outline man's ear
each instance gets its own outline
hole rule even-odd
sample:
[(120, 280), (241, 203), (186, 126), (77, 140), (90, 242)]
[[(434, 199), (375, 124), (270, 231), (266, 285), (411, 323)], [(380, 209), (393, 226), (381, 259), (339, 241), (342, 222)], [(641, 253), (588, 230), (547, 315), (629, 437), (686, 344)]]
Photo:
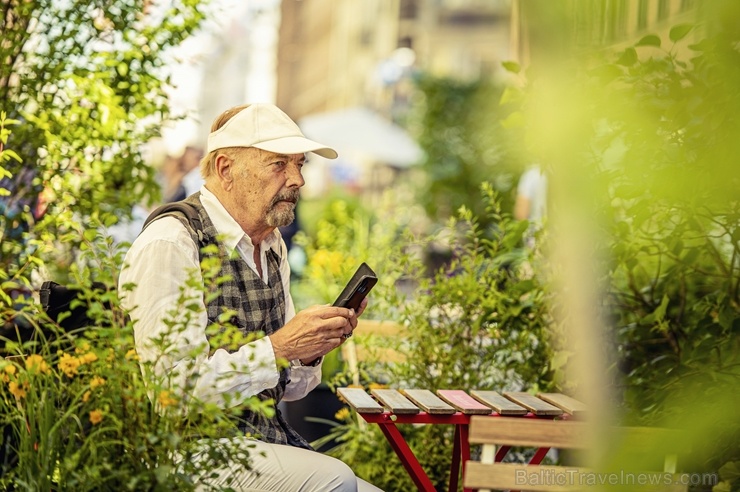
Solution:
[(217, 154), (214, 164), (214, 170), (223, 189), (229, 191), (233, 183), (233, 178), (232, 176), (234, 160), (224, 154)]

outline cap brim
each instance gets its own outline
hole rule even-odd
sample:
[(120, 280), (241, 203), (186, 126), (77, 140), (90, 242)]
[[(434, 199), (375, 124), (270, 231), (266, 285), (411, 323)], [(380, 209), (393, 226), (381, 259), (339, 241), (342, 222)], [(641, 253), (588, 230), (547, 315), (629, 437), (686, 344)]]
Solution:
[(338, 153), (334, 149), (303, 137), (291, 136), (257, 143), (251, 146), (271, 152), (285, 154), (297, 154), (311, 152), (328, 159), (334, 159), (338, 157)]

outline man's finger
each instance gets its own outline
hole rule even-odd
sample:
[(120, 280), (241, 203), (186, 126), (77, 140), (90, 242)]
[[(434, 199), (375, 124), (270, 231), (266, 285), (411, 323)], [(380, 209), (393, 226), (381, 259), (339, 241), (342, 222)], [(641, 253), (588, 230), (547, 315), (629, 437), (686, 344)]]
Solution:
[(323, 319), (327, 319), (335, 317), (340, 317), (348, 319), (352, 316), (352, 309), (342, 307), (334, 306), (322, 306), (322, 308), (318, 314)]

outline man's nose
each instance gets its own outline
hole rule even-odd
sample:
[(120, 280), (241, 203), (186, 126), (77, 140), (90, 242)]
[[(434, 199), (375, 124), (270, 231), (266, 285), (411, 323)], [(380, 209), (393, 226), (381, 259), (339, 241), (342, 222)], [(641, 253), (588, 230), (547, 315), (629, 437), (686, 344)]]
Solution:
[(295, 187), (300, 188), (306, 183), (302, 175), (301, 168), (298, 164), (292, 164), (287, 167), (286, 173), (287, 175), (286, 186), (291, 187)]

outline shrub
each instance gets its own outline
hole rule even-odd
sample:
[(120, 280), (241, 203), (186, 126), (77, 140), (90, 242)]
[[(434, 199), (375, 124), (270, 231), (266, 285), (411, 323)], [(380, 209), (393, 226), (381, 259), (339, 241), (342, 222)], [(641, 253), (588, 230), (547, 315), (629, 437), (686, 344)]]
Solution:
[[(360, 368), (363, 386), (388, 385), (394, 387), (435, 389), (550, 390), (556, 388), (554, 369), (549, 362), (553, 352), (549, 334), (551, 319), (548, 313), (548, 298), (541, 277), (532, 273), (539, 270), (540, 253), (523, 246), (523, 236), (529, 223), (516, 221), (501, 211), (498, 195), (489, 184), (483, 183), (481, 195), (486, 207), (488, 228), (480, 228), (477, 216), (463, 206), (437, 235), (418, 237), (391, 215), (375, 209), (382, 218), (376, 221), (368, 238), (373, 247), (365, 249), (371, 254), (360, 259), (377, 262), (374, 267), (384, 286), (370, 294), (376, 310), (370, 314), (402, 324), (407, 335), (401, 338), (374, 341), (404, 353), (405, 361), (392, 364), (382, 360), (364, 362)], [(413, 485), (376, 426), (368, 426), (354, 413), (343, 411), (337, 416), (342, 422), (321, 442), (334, 440), (339, 444), (329, 453), (348, 463), (359, 475), (387, 491), (409, 490)], [(441, 487), (447, 482), (454, 430), (451, 426), (405, 426), (401, 431), (432, 480)], [(355, 253), (356, 243), (345, 243), (344, 235), (368, 219), (344, 217), (341, 222), (325, 222), (319, 226), (316, 256), (309, 255), (309, 271), (312, 258)], [(450, 252), (451, 261), (428, 276), (422, 251), (433, 242), (446, 245)], [(336, 375), (332, 384), (344, 386), (353, 383), (353, 375), (347, 371)]]

